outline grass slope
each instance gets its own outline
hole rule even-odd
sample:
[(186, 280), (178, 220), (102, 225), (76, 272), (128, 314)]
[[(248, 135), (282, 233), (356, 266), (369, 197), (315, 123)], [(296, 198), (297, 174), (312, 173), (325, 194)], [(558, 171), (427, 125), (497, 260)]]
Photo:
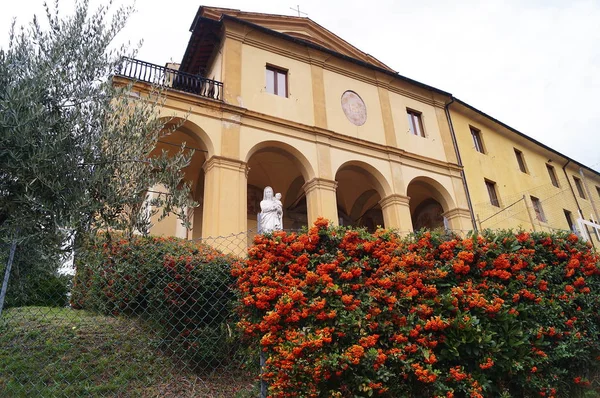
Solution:
[(0, 396), (5, 397), (102, 397), (245, 397), (256, 396), (254, 383), (248, 376), (215, 374), (201, 377), (185, 369), (185, 363), (176, 363), (169, 357), (161, 354), (150, 332), (133, 319), (108, 317), (67, 308), (25, 307), (6, 310), (0, 320)]

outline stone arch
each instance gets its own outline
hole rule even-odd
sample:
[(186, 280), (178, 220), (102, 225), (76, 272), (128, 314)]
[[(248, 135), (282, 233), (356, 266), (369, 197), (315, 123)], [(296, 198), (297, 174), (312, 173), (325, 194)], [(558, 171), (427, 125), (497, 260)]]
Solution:
[(430, 177), (423, 176), (419, 176), (414, 178), (408, 183), (407, 188), (407, 196), (411, 197), (410, 196), (409, 191), (411, 184), (415, 185), (419, 185), (429, 190), (433, 198), (440, 203), (445, 211), (447, 211), (456, 207), (454, 200), (451, 195), (445, 187), (440, 183), (434, 179)]
[(199, 145), (199, 148), (207, 153), (206, 159), (212, 157), (215, 153), (213, 142), (208, 134), (198, 125), (190, 121), (180, 117), (164, 117), (159, 119), (164, 123), (167, 128), (172, 127), (177, 127), (176, 131), (192, 139), (195, 143)]
[(283, 229), (296, 229), (308, 224), (308, 212), (306, 198), (303, 185), (315, 176), (314, 169), (306, 157), (299, 151), (288, 144), (277, 141), (264, 141), (257, 144), (249, 150), (245, 158), (248, 168), (247, 191), (247, 225), (252, 231), (257, 228), (256, 218), (260, 208), (259, 204), (262, 197), (262, 190), (267, 186), (271, 186), (275, 191), (282, 194), (283, 212)]
[(409, 204), (413, 229), (418, 230), (424, 228), (429, 229), (446, 227), (448, 223), (444, 215), (450, 210), (455, 209), (455, 203), (451, 195), (441, 183), (432, 178), (423, 176), (419, 176), (411, 180), (407, 187), (407, 195), (410, 199)]
[(372, 166), (366, 163), (358, 161), (349, 161), (342, 164), (337, 170), (335, 174), (335, 179), (337, 183), (336, 195), (336, 199), (338, 211), (338, 221), (343, 225), (347, 225), (359, 227), (365, 227), (370, 230), (374, 230), (379, 226), (384, 226), (385, 222), (380, 202), (384, 198), (391, 194), (391, 190), (390, 185), (382, 174)]
[(290, 159), (294, 164), (300, 170), (305, 181), (309, 181), (316, 176), (314, 168), (308, 159), (296, 148), (284, 142), (272, 140), (263, 141), (253, 146), (248, 152), (245, 157), (245, 162), (248, 163), (251, 157), (257, 153), (268, 151), (276, 152)]
[(190, 121), (178, 117), (168, 118), (160, 118), (165, 124), (166, 129), (175, 129), (160, 137), (154, 150), (150, 156), (157, 154), (164, 150), (173, 154), (180, 150), (181, 146), (185, 144), (186, 151), (193, 152), (190, 164), (183, 169), (184, 180), (190, 184), (192, 199), (198, 203), (198, 207), (187, 209), (190, 217), (191, 230), (187, 230), (181, 226), (180, 220), (173, 216), (169, 216), (163, 220), (153, 219), (152, 233), (156, 234), (176, 236), (183, 238), (200, 238), (202, 234), (204, 194), (204, 175), (203, 164), (214, 154), (214, 148), (211, 140), (204, 130)]
[(383, 174), (373, 166), (363, 161), (352, 160), (343, 163), (339, 166), (334, 175), (338, 174), (341, 169), (351, 169), (365, 176), (372, 181), (374, 187), (381, 197), (384, 198), (392, 194), (391, 186)]

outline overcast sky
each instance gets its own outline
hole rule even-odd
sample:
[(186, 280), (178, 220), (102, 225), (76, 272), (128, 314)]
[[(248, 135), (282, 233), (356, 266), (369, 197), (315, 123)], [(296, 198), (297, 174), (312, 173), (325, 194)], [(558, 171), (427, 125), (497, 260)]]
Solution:
[[(455, 0), (450, 2), (442, 0), (402, 0), (346, 1), (303, 0), (299, 5), (308, 17), (352, 44), (382, 61), (402, 75), (449, 92), (460, 99), (530, 136), (588, 166), (600, 170), (600, 0)], [(165, 2), (138, 0), (136, 7), (137, 11), (120, 37), (121, 41), (145, 40), (137, 58), (159, 64), (171, 60), (180, 61), (189, 39), (189, 29), (200, 2), (185, 0), (172, 0)], [(3, 1), (0, 22), (0, 47), (6, 47), (11, 18), (16, 17), (18, 25), (27, 24), (35, 13), (42, 14), (41, 0)], [(255, 1), (229, 0), (212, 0), (208, 5), (277, 14), (296, 15), (291, 9), (300, 1), (265, 0)], [(60, 11), (71, 12), (73, 0), (61, 0)], [(91, 0), (93, 5), (101, 4), (101, 0)]]

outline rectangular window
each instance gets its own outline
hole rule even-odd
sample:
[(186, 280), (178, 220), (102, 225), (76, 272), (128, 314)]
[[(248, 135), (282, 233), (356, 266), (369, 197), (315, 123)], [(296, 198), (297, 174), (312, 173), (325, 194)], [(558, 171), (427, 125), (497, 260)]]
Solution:
[(517, 160), (519, 167), (519, 168), (523, 173), (527, 173), (527, 169), (525, 163), (524, 157), (522, 152), (519, 150), (515, 148), (514, 150)]
[(477, 129), (473, 127), (470, 127), (471, 134), (473, 139), (475, 149), (479, 152), (481, 153), (485, 153), (480, 130)]
[(574, 181), (579, 195), (582, 199), (586, 199), (582, 182), (578, 177), (573, 176)]
[(540, 200), (536, 197), (530, 196), (536, 216), (536, 217), (539, 221), (546, 222), (546, 218), (544, 214)]
[(419, 112), (407, 109), (407, 115), (410, 133), (417, 136), (425, 137), (421, 115), (421, 113)]
[(563, 208), (565, 216), (566, 219), (570, 230), (575, 233), (577, 232), (576, 227), (573, 221), (571, 212)]
[(287, 97), (287, 70), (282, 69), (267, 65), (266, 68), (266, 91), (269, 93), (284, 97)]
[(490, 201), (493, 206), (500, 207), (499, 201), (496, 189), (496, 183), (488, 180), (485, 180), (486, 187), (490, 198)]
[(600, 196), (600, 187), (596, 186), (596, 188), (599, 198)]
[(550, 165), (547, 164), (546, 166), (552, 183), (555, 187), (560, 187), (558, 181), (555, 171), (554, 167)]

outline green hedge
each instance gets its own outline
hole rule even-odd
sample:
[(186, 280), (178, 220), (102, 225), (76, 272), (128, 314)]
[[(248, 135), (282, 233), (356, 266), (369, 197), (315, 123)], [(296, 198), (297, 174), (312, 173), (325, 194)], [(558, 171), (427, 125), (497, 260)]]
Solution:
[(188, 359), (196, 366), (208, 368), (229, 360), (229, 355), (233, 352), (236, 338), (232, 332), (236, 329), (231, 326), (235, 296), (232, 287), (234, 280), (229, 271), (236, 258), (226, 255), (204, 244), (175, 238), (155, 237), (135, 237), (130, 240), (121, 239), (103, 240), (86, 245), (85, 251), (76, 257), (76, 271), (70, 304), (77, 309), (85, 309), (107, 314), (141, 317), (160, 330), (164, 348)]

